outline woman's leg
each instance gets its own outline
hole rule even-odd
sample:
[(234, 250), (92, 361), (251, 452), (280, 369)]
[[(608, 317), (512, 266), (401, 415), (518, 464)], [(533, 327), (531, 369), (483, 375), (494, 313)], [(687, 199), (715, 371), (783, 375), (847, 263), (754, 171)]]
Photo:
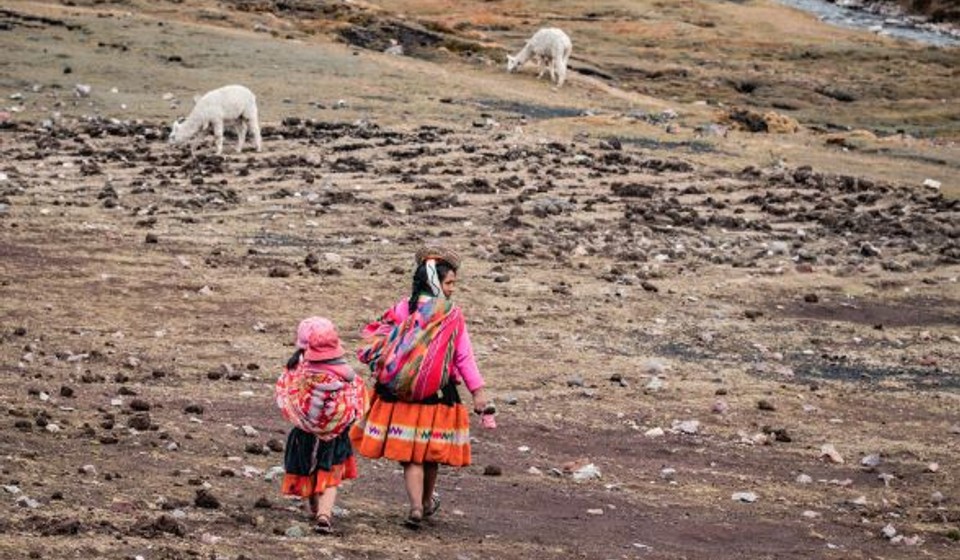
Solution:
[(407, 463), (402, 463), (404, 471), (405, 486), (410, 504), (410, 511), (412, 518), (415, 513), (417, 517), (422, 516), (425, 478), (424, 473), (424, 465), (409, 462)]
[(427, 462), (423, 464), (424, 476), (422, 498), (422, 502), (425, 512), (429, 509), (434, 492), (435, 492), (439, 469), (439, 464), (435, 462)]

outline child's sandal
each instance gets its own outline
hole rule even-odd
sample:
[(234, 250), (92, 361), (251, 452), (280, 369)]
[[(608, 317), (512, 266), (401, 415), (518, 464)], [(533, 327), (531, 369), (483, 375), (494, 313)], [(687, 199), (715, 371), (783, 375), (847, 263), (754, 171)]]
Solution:
[(328, 535), (333, 534), (333, 529), (330, 516), (326, 514), (317, 514), (315, 517), (314, 532), (324, 535)]

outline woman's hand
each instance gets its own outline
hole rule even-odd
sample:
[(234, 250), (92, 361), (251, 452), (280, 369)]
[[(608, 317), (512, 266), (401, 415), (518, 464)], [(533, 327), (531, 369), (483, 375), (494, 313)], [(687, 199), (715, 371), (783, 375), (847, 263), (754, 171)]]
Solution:
[(473, 405), (474, 411), (478, 413), (482, 413), (487, 406), (488, 402), (483, 386), (472, 393), (473, 401)]

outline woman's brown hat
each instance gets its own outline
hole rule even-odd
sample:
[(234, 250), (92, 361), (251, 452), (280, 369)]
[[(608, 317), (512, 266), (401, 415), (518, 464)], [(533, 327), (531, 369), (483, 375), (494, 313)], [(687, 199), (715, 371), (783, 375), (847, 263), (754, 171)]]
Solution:
[(439, 260), (445, 262), (451, 266), (456, 270), (460, 268), (461, 258), (457, 252), (449, 248), (437, 245), (426, 245), (417, 250), (415, 254), (415, 258), (417, 266), (421, 265), (426, 261), (432, 259)]

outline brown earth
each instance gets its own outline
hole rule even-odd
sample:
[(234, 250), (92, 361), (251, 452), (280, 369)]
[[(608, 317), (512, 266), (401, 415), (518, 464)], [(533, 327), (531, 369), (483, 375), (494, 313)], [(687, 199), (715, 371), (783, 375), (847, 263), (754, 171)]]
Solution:
[[(0, 86), (14, 111), (0, 129), (0, 484), (0, 558), (778, 558), (954, 558), (960, 537), (960, 370), (960, 262), (956, 124), (934, 96), (858, 98), (844, 112), (821, 100), (788, 114), (802, 125), (798, 134), (704, 133), (728, 114), (706, 93), (698, 77), (678, 73), (640, 93), (625, 81), (588, 73), (647, 63), (614, 47), (632, 36), (654, 41), (657, 29), (687, 30), (659, 46), (663, 67), (681, 66), (719, 44), (690, 38), (706, 32), (739, 45), (768, 45), (772, 54), (798, 48), (845, 54), (821, 66), (792, 63), (763, 79), (808, 73), (816, 83), (846, 63), (867, 74), (878, 51), (911, 83), (940, 88), (957, 69), (955, 51), (925, 49), (834, 29), (769, 3), (649, 2), (481, 2), (312, 3), (79, 2), (12, 2), (4, 6)], [(271, 403), (272, 387), (300, 317), (324, 313), (338, 324), (348, 347), (356, 347), (358, 328), (407, 291), (411, 253), (420, 242), (440, 239), (467, 256), (459, 299), (468, 318), (482, 369), (499, 408), (497, 431), (474, 430), (475, 465), (442, 474), (443, 514), (418, 534), (402, 528), (403, 494), (396, 465), (363, 461), (360, 479), (344, 489), (334, 538), (284, 536), (293, 525), (309, 529), (299, 508), (262, 475), (283, 460), (276, 446), (288, 429)], [(178, 149), (165, 144), (166, 124), (189, 109), (189, 95), (233, 81), (257, 91), (264, 122), (264, 152), (212, 156), (209, 142)], [(582, 41), (572, 82), (557, 92), (528, 73), (505, 75), (494, 57), (518, 47), (531, 28), (553, 20), (597, 41)], [(350, 25), (370, 39), (393, 33), (427, 42), (419, 56), (395, 57), (341, 43)], [(924, 114), (932, 139), (882, 133), (890, 117)], [(836, 116), (872, 130), (830, 144), (818, 128)], [(561, 468), (570, 461), (593, 462), (603, 478), (577, 482)], [(845, 457), (842, 465), (821, 460), (821, 446), (830, 443)], [(917, 544), (890, 542), (880, 534), (887, 523)], [(221, 507), (199, 508), (194, 498), (206, 486)], [(699, 419), (697, 434), (682, 433), (676, 421)], [(76, 82), (93, 86), (89, 98), (73, 95)], [(731, 500), (743, 490), (757, 494), (754, 504)], [(715, 24), (693, 30), (687, 20), (709, 17)], [(928, 176), (943, 182), (940, 192), (920, 185)], [(757, 20), (778, 23), (743, 35)]]

